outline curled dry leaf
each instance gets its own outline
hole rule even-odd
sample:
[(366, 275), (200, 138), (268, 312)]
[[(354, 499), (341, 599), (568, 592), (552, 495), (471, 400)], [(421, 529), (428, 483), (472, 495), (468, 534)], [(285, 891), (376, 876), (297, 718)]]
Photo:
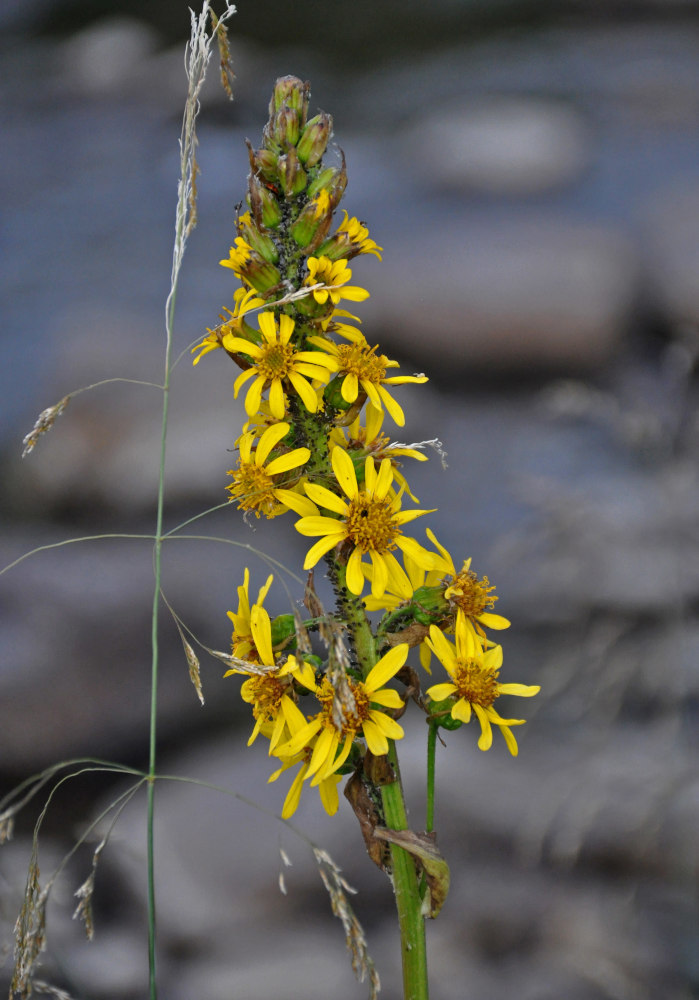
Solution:
[(410, 853), (423, 870), (427, 884), (427, 890), (422, 906), (422, 915), (435, 918), (443, 906), (449, 890), (450, 874), (448, 864), (436, 846), (436, 838), (434, 833), (416, 833), (410, 830), (396, 831), (376, 826), (373, 836), (379, 840), (397, 845)]

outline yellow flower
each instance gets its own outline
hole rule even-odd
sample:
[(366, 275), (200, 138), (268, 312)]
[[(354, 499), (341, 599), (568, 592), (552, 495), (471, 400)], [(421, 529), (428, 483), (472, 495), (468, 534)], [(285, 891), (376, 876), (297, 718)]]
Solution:
[[(304, 483), (304, 489), (311, 501), (331, 511), (334, 516), (321, 516), (316, 509), (288, 504), (303, 514), (294, 526), (305, 537), (321, 536), (306, 554), (304, 569), (312, 569), (320, 558), (336, 546), (346, 542), (352, 549), (347, 562), (346, 583), (352, 594), (361, 595), (364, 585), (364, 575), (361, 567), (363, 554), (369, 553), (373, 568), (372, 593), (376, 598), (382, 595), (388, 585), (407, 599), (412, 595), (412, 589), (405, 573), (392, 553), (396, 546), (421, 565), (433, 569), (436, 557), (426, 550), (414, 539), (402, 534), (402, 525), (432, 511), (414, 510), (401, 511), (401, 494), (390, 496), (393, 477), (390, 459), (383, 459), (377, 473), (372, 456), (366, 458), (364, 483), (360, 491), (352, 459), (344, 449), (338, 446), (332, 450), (331, 460), (335, 476), (349, 503), (336, 493), (314, 483)], [(289, 502), (284, 495), (281, 502)]]
[(327, 190), (322, 189), (313, 197), (312, 202), (315, 218), (319, 219), (326, 215), (330, 212), (330, 198)]
[[(286, 796), (281, 813), (282, 819), (288, 819), (294, 814), (298, 806), (303, 788), (303, 782), (307, 778), (312, 750), (309, 749), (288, 759), (285, 764), (271, 775), (267, 782), (275, 781), (286, 770), (296, 764), (302, 763)], [(337, 786), (343, 777), (336, 773), (332, 773), (317, 785), (323, 807), (328, 815), (333, 816), (337, 812), (339, 805), (339, 798)]]
[[(463, 614), (474, 630), (485, 640), (485, 627), (500, 630), (508, 628), (511, 624), (505, 617), (488, 611), (497, 598), (492, 592), (495, 588), (485, 576), (480, 581), (470, 568), (470, 558), (464, 562), (461, 573), (457, 574), (450, 553), (438, 540), (430, 528), (426, 530), (427, 535), (440, 552), (441, 560), (435, 555), (439, 568), (427, 570), (405, 555), (404, 566), (414, 592), (424, 587), (440, 593), (447, 603), (440, 625), (445, 632), (452, 633), (457, 614)], [(395, 592), (388, 586), (385, 594), (378, 598), (371, 596), (364, 598), (365, 607), (370, 611), (383, 610), (396, 610), (405, 600), (401, 593)], [(426, 637), (419, 645), (420, 664), (430, 673), (431, 650)], [(372, 567), (364, 567), (365, 574), (371, 580)]]
[(281, 421), (286, 413), (285, 390), (292, 386), (310, 412), (317, 412), (318, 396), (308, 379), (317, 380), (325, 384), (328, 380), (330, 372), (336, 369), (336, 361), (332, 356), (322, 351), (296, 351), (293, 345), (289, 343), (294, 327), (294, 320), (285, 314), (280, 316), (278, 329), (272, 312), (262, 312), (258, 318), (263, 344), (258, 345), (234, 336), (225, 338), (224, 346), (231, 352), (245, 354), (252, 359), (252, 366), (240, 374), (234, 384), (234, 395), (236, 399), (243, 384), (253, 377), (253, 383), (248, 389), (245, 401), (246, 414), (251, 417), (259, 411), (262, 393), (269, 388), (269, 405), (272, 415)]
[(484, 635), (482, 626), (497, 630), (507, 629), (511, 622), (505, 617), (490, 611), (498, 597), (492, 593), (495, 589), (495, 585), (491, 585), (487, 576), (480, 579), (470, 568), (471, 557), (464, 561), (461, 571), (457, 574), (452, 557), (446, 548), (440, 544), (431, 530), (427, 528), (427, 535), (440, 551), (444, 560), (444, 568), (450, 576), (444, 578), (444, 598), (449, 601), (454, 613), (461, 611), (466, 618), (470, 620), (477, 632)]
[(373, 253), (380, 261), (383, 248), (377, 245), (375, 241), (369, 239), (369, 229), (355, 217), (349, 218), (347, 212), (343, 210), (345, 216), (343, 222), (337, 227), (336, 234), (344, 233), (351, 245), (352, 254), (360, 254)]
[(398, 362), (390, 359), (386, 355), (376, 353), (377, 347), (370, 347), (362, 333), (346, 324), (335, 324), (334, 328), (337, 333), (350, 341), (349, 345), (337, 345), (322, 337), (311, 337), (311, 342), (323, 348), (336, 359), (338, 377), (343, 377), (341, 391), (343, 399), (350, 404), (357, 400), (361, 388), (377, 410), (386, 410), (398, 426), (403, 426), (405, 422), (403, 410), (397, 402), (390, 394), (386, 386), (410, 383), (422, 384), (429, 380), (425, 375), (401, 376), (386, 377), (386, 369), (399, 367)]
[(451, 681), (434, 685), (425, 692), (434, 703), (457, 696), (450, 712), (452, 718), (463, 723), (469, 723), (473, 710), (480, 722), (481, 732), (478, 742), (479, 748), (484, 751), (492, 746), (492, 724), (500, 727), (510, 752), (515, 757), (518, 752), (517, 742), (509, 727), (523, 724), (526, 720), (502, 718), (493, 707), (494, 702), (502, 693), (531, 698), (540, 691), (540, 686), (530, 686), (514, 683), (502, 684), (497, 680), (502, 662), (502, 646), (496, 645), (484, 650), (481, 640), (469, 624), (463, 614), (458, 613), (455, 632), (456, 645), (452, 644), (436, 626), (431, 626), (428, 642), (450, 676)]
[[(254, 453), (252, 447), (255, 436), (255, 431), (244, 433), (240, 438), (238, 444), (240, 455), (237, 468), (228, 472), (233, 478), (233, 483), (226, 488), (231, 493), (231, 500), (237, 500), (239, 509), (253, 511), (258, 519), (262, 513), (268, 518), (275, 517), (288, 509), (280, 495), (279, 478), (285, 473), (303, 466), (310, 458), (310, 450), (304, 447), (285, 452), (267, 461), (272, 451), (289, 432), (289, 423), (281, 422), (268, 427), (262, 434)], [(290, 486), (289, 477), (285, 477), (285, 486)], [(300, 477), (296, 475), (297, 482)]]
[(247, 290), (240, 288), (234, 294), (235, 305), (233, 311), (223, 307), (229, 315), (228, 320), (221, 316), (223, 322), (213, 330), (209, 329), (207, 335), (202, 342), (193, 348), (191, 353), (199, 352), (193, 360), (195, 366), (204, 355), (215, 349), (226, 346), (224, 342), (226, 337), (238, 334), (242, 331), (244, 317), (246, 313), (265, 305), (265, 301), (257, 296), (255, 290)]
[[(287, 718), (293, 716), (295, 695), (293, 684), (295, 679), (307, 687), (314, 682), (312, 669), (306, 664), (291, 657), (283, 665), (277, 666), (272, 646), (271, 623), (267, 611), (260, 605), (255, 604), (251, 609), (250, 622), (254, 644), (260, 658), (260, 666), (270, 668), (263, 672), (256, 671), (242, 684), (241, 693), (243, 700), (252, 705), (255, 724), (247, 746), (254, 742), (261, 730), (266, 730), (270, 739), (270, 755), (282, 739), (292, 735), (291, 731), (287, 729)], [(242, 672), (234, 668), (224, 676)]]
[[(237, 588), (238, 598), (238, 607), (236, 612), (228, 611), (227, 614), (235, 627), (231, 638), (232, 654), (236, 657), (244, 659), (250, 659), (254, 662), (261, 662), (253, 640), (250, 617), (249, 580), (249, 569), (245, 568), (243, 585)], [(262, 605), (273, 580), (274, 575), (270, 574), (265, 583), (259, 590), (255, 604)], [(236, 671), (229, 671), (226, 676)]]
[(249, 243), (239, 236), (235, 240), (235, 246), (230, 248), (229, 253), (229, 258), (219, 261), (220, 265), (232, 269), (236, 275), (240, 280), (244, 280), (243, 270), (245, 266), (250, 260), (252, 256), (253, 250)]
[(320, 257), (309, 257), (307, 262), (309, 273), (304, 283), (308, 287), (322, 282), (325, 287), (314, 290), (312, 294), (316, 302), (322, 305), (330, 299), (333, 305), (337, 305), (342, 298), (354, 301), (362, 301), (369, 297), (369, 292), (358, 286), (350, 286), (346, 284), (351, 278), (352, 273), (346, 260), (331, 261), (328, 257)]
[(369, 403), (365, 411), (365, 426), (361, 424), (360, 416), (356, 417), (348, 427), (334, 427), (329, 436), (329, 445), (331, 449), (339, 445), (352, 452), (361, 451), (371, 455), (376, 462), (388, 458), (391, 462), (394, 479), (413, 500), (418, 501), (412, 492), (405, 477), (400, 471), (399, 457), (410, 457), (423, 462), (428, 460), (427, 456), (414, 446), (408, 446), (392, 443), (387, 435), (381, 431), (385, 411)]
[(338, 770), (346, 760), (355, 738), (364, 738), (368, 748), (375, 756), (385, 755), (389, 748), (388, 740), (401, 739), (404, 734), (403, 728), (380, 708), (399, 709), (405, 705), (398, 692), (384, 686), (404, 665), (409, 649), (408, 644), (404, 643), (394, 647), (380, 659), (370, 671), (363, 682), (346, 678), (354, 700), (354, 710), (345, 707), (345, 722), (339, 729), (333, 713), (334, 689), (325, 676), (319, 684), (312, 687), (321, 706), (321, 711), (294, 734), (286, 744), (278, 748), (278, 755), (291, 756), (313, 743), (313, 749), (304, 778), (312, 778), (311, 785), (316, 786)]
[[(315, 744), (318, 738), (317, 733), (299, 752), (290, 755), (282, 754), (278, 746), (273, 754), (282, 760), (282, 766), (269, 777), (268, 782), (276, 781), (280, 775), (293, 766), (300, 765), (285, 799), (281, 813), (282, 819), (288, 819), (294, 814), (299, 804), (304, 782), (308, 776), (308, 772)], [(339, 806), (339, 799), (337, 786), (342, 776), (334, 772), (318, 782), (318, 789), (323, 807), (328, 815), (335, 815)], [(308, 721), (294, 704), (294, 711), (288, 713), (287, 724), (293, 739), (306, 726)]]

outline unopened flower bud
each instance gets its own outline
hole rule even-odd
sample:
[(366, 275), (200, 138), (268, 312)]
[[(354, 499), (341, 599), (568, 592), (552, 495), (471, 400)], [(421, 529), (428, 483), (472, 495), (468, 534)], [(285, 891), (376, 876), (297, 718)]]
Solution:
[[(355, 403), (348, 402), (342, 394), (342, 386), (346, 375), (344, 374), (334, 376), (325, 389), (324, 394), (324, 398), (327, 406), (332, 408), (337, 411), (346, 411), (355, 406)], [(366, 398), (366, 393), (360, 388), (359, 397), (362, 406)]]
[(254, 151), (249, 146), (251, 169), (253, 173), (262, 176), (265, 180), (273, 182), (277, 177), (277, 167), (278, 155), (273, 150), (264, 148)]
[(240, 268), (239, 276), (257, 291), (263, 294), (281, 283), (281, 275), (279, 271), (273, 264), (266, 261), (255, 254)]
[(283, 149), (296, 145), (299, 139), (300, 131), (299, 112), (285, 107), (280, 110), (270, 122), (271, 126), (271, 135), (275, 143)]
[(261, 180), (254, 174), (249, 177), (248, 188), (248, 202), (256, 225), (268, 229), (276, 229), (280, 222), (282, 215), (281, 208), (275, 196)]
[(314, 197), (322, 190), (327, 190), (327, 187), (332, 183), (338, 168), (332, 167), (326, 167), (312, 180), (308, 187), (308, 197)]
[(299, 194), (305, 188), (307, 181), (307, 176), (298, 159), (295, 148), (291, 147), (287, 154), (279, 157), (277, 170), (279, 182), (286, 197), (289, 198)]
[(452, 717), (451, 710), (456, 700), (453, 696), (438, 702), (430, 702), (429, 707), (429, 715), (430, 719), (437, 723), (440, 728), (451, 731), (457, 730), (463, 724), (460, 720)]
[(424, 586), (415, 590), (410, 607), (411, 607), (413, 617), (418, 623), (423, 625), (438, 624), (450, 615), (450, 607), (444, 596), (444, 585), (440, 586)]
[(350, 259), (352, 255), (352, 244), (346, 233), (335, 234), (317, 247), (317, 256), (325, 256), (333, 262), (342, 259)]
[(246, 226), (243, 234), (245, 239), (252, 248), (263, 260), (273, 264), (278, 261), (278, 251), (272, 239), (264, 234), (254, 225)]
[(300, 161), (309, 168), (316, 165), (325, 153), (332, 131), (332, 116), (322, 113), (317, 115), (308, 122), (297, 144), (297, 151)]
[(284, 649), (296, 636), (296, 623), (293, 614), (284, 614), (276, 617), (270, 621), (271, 628), (271, 641), (273, 649)]
[(309, 84), (292, 75), (288, 75), (277, 79), (270, 103), (269, 112), (271, 119), (283, 106), (299, 113), (301, 127), (305, 126), (310, 92)]

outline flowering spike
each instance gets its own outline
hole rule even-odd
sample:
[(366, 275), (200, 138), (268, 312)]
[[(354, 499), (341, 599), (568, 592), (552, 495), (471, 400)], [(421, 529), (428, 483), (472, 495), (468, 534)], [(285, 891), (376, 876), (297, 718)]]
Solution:
[[(317, 788), (323, 809), (332, 817), (339, 809), (338, 782), (353, 771), (348, 788), (371, 855), (392, 874), (403, 922), (404, 966), (414, 982), (424, 974), (424, 941), (412, 934), (424, 915), (436, 916), (448, 886), (448, 870), (427, 836), (408, 831), (396, 747), (406, 734), (399, 720), (412, 698), (427, 712), (433, 760), (437, 730), (457, 730), (476, 719), (479, 749), (489, 749), (498, 728), (511, 754), (519, 752), (512, 729), (524, 721), (500, 717), (493, 706), (499, 696), (533, 697), (538, 686), (499, 682), (503, 648), (486, 637), (486, 631), (507, 628), (508, 620), (494, 612), (494, 586), (471, 571), (468, 559), (458, 573), (450, 554), (429, 529), (425, 546), (409, 533), (413, 521), (434, 512), (417, 505), (402, 465), (409, 460), (426, 461), (425, 441), (407, 445), (391, 441), (382, 427), (387, 415), (401, 427), (406, 419), (399, 398), (401, 386), (425, 384), (427, 376), (393, 374), (398, 366), (359, 330), (360, 319), (343, 308), (344, 301), (360, 304), (370, 292), (353, 283), (349, 261), (360, 254), (382, 257), (365, 224), (345, 211), (339, 226), (333, 218), (347, 185), (346, 163), (325, 167), (323, 160), (333, 129), (332, 117), (321, 112), (308, 121), (309, 86), (289, 75), (276, 81), (260, 150), (249, 147), (248, 212), (239, 217), (228, 259), (221, 261), (245, 286), (235, 293), (235, 306), (195, 349), (195, 362), (218, 347), (242, 369), (233, 383), (233, 396), (243, 396), (247, 420), (237, 441), (238, 461), (227, 489), (240, 510), (257, 518), (284, 516), (309, 543), (303, 567), (311, 572), (304, 601), (311, 618), (304, 622), (298, 609), (271, 617), (263, 605), (272, 577), (252, 601), (247, 569), (238, 596), (230, 654), (213, 653), (229, 667), (226, 676), (246, 676), (240, 692), (255, 720), (249, 742), (263, 741), (277, 763), (270, 782), (291, 770), (290, 783), (280, 814), (287, 819), (297, 810), (304, 787)], [(313, 593), (312, 572), (322, 560), (336, 595), (336, 614), (327, 614)], [(427, 673), (433, 653), (445, 668), (447, 680), (436, 678), (425, 694), (409, 658), (415, 648)], [(375, 628), (367, 612), (384, 612)], [(416, 876), (416, 862), (424, 874), (425, 893)], [(311, 633), (317, 630), (322, 650), (311, 644)]]

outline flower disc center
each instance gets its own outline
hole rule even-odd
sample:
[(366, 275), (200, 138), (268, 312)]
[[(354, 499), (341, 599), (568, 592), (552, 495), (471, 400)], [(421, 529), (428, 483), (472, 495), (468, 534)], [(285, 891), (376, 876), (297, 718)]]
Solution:
[(476, 574), (470, 570), (465, 570), (455, 576), (446, 589), (449, 600), (460, 608), (468, 618), (476, 618), (482, 614), (488, 609), (492, 609), (498, 598), (491, 592), (495, 590), (495, 585), (491, 585), (487, 576), (479, 580)]
[(237, 500), (239, 509), (246, 510), (253, 510), (258, 518), (262, 512), (268, 517), (277, 503), (274, 493), (275, 484), (273, 478), (266, 473), (264, 469), (252, 463), (241, 463), (237, 469), (231, 470), (229, 474), (233, 475), (233, 483), (227, 487), (232, 499)]
[(459, 661), (453, 678), (460, 696), (464, 698), (472, 704), (476, 704), (486, 708), (490, 707), (498, 696), (498, 690), (497, 673), (486, 668), (476, 660), (471, 660), (464, 662)]
[(365, 346), (360, 344), (339, 345), (338, 352), (341, 374), (355, 374), (360, 381), (364, 379), (374, 384), (380, 384), (387, 374), (385, 365), (387, 358), (383, 355), (376, 355), (373, 348), (369, 349)]
[(275, 343), (263, 348), (261, 356), (256, 364), (257, 370), (268, 381), (286, 378), (293, 369), (294, 348), (288, 344)]
[[(355, 709), (350, 713), (348, 705), (343, 705), (345, 724), (340, 735), (343, 739), (350, 734), (354, 737), (361, 729), (364, 722), (369, 718), (370, 702), (363, 685), (355, 682), (348, 678), (347, 682), (351, 690), (354, 700)], [(322, 707), (322, 723), (324, 727), (337, 731), (333, 716), (334, 689), (328, 679), (324, 678), (316, 696)]]
[(348, 537), (363, 553), (371, 550), (382, 552), (395, 548), (395, 537), (401, 533), (399, 526), (395, 523), (389, 499), (377, 499), (365, 492), (360, 492), (350, 503), (346, 523)]
[(245, 701), (252, 705), (254, 718), (259, 721), (275, 721), (280, 710), (282, 698), (286, 692), (288, 685), (276, 676), (268, 674), (248, 678), (241, 687), (241, 695)]

